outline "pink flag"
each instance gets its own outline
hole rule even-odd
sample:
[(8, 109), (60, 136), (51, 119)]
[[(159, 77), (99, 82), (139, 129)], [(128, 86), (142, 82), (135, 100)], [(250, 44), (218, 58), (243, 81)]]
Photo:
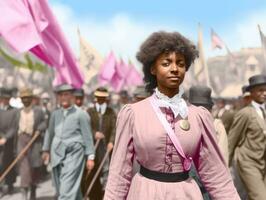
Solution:
[(211, 39), (212, 49), (218, 48), (221, 49), (224, 47), (224, 43), (219, 36), (215, 33), (213, 29), (211, 29)]
[(53, 14), (48, 5), (47, 0), (0, 0), (0, 12), (3, 17), (0, 18), (0, 35), (16, 52), (21, 53), (28, 51), (30, 51), (42, 60), (51, 66), (56, 68), (59, 84), (64, 83), (70, 84), (78, 88), (83, 85), (84, 79), (78, 68), (76, 60), (63, 34)]
[(135, 86), (144, 84), (143, 83), (143, 79), (142, 75), (138, 72), (133, 64), (129, 61), (129, 69), (126, 80), (126, 84), (130, 86)]
[(102, 65), (98, 76), (98, 80), (100, 84), (100, 85), (104, 85), (111, 81), (112, 78), (115, 72), (116, 59), (113, 52), (111, 51), (107, 58), (104, 61), (103, 65)]
[(114, 91), (118, 92), (122, 90), (125, 85), (125, 83), (128, 73), (129, 68), (127, 64), (121, 59), (120, 58), (120, 62), (116, 62), (115, 67), (115, 72), (110, 82), (110, 84), (114, 90)]
[(122, 60), (121, 58), (119, 63), (117, 63), (116, 68), (116, 70), (120, 77), (123, 77), (125, 79), (128, 74), (129, 70), (129, 68), (128, 64), (125, 63), (123, 59)]

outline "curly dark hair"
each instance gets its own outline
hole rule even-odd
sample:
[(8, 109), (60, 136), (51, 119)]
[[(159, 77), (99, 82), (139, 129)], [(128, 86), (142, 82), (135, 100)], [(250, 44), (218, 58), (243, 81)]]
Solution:
[(171, 32), (159, 31), (152, 34), (145, 40), (141, 46), (139, 51), (136, 56), (137, 60), (142, 63), (143, 67), (144, 76), (144, 80), (146, 83), (146, 90), (150, 92), (154, 89), (157, 85), (156, 77), (150, 73), (150, 69), (154, 64), (156, 60), (162, 53), (169, 52), (174, 52), (179, 53), (184, 55), (186, 64), (186, 72), (191, 65), (198, 56), (198, 51), (193, 43), (188, 39), (183, 36), (177, 32)]

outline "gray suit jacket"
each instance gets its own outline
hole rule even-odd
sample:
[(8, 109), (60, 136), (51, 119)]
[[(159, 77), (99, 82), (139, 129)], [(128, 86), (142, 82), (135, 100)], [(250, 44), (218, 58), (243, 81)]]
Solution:
[(53, 112), (50, 119), (48, 129), (45, 135), (44, 143), (43, 147), (43, 151), (50, 151), (51, 155), (51, 163), (53, 168), (63, 161), (66, 154), (68, 153), (72, 153), (76, 150), (72, 148), (74, 143), (81, 143), (84, 147), (84, 155), (89, 155), (94, 154), (94, 150), (92, 134), (90, 123), (90, 119), (87, 113), (81, 109), (75, 106), (71, 107), (68, 111), (65, 117), (62, 109), (58, 109)]

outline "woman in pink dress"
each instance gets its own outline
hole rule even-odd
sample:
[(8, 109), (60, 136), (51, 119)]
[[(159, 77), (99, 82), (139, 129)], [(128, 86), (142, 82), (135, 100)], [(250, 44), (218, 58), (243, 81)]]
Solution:
[[(187, 38), (176, 32), (171, 33), (167, 32), (155, 32), (143, 43), (137, 55), (137, 59), (143, 64), (144, 79), (146, 83), (146, 89), (154, 92), (152, 96), (142, 101), (129, 105), (123, 107), (118, 116), (116, 137), (104, 200), (199, 200), (203, 199), (201, 192), (196, 182), (188, 174), (193, 161), (202, 182), (209, 193), (213, 200), (238, 200), (240, 199), (235, 189), (230, 175), (217, 145), (214, 135), (213, 121), (208, 111), (202, 107), (197, 107), (186, 103), (182, 98), (183, 90), (181, 86), (187, 70), (193, 62), (198, 56), (198, 52), (193, 44)], [(134, 158), (140, 165), (140, 171), (133, 176), (132, 174)]]

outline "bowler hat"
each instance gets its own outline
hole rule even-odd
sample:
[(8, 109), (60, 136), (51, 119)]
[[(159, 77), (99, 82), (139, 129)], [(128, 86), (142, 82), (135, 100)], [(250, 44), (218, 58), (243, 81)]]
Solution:
[(100, 87), (96, 89), (94, 93), (94, 96), (97, 97), (108, 97), (109, 95), (109, 93), (107, 89), (103, 87)]
[(256, 86), (262, 85), (266, 85), (266, 76), (261, 74), (259, 75), (255, 75), (249, 78), (249, 84), (246, 89), (246, 91), (249, 91)]
[(247, 87), (249, 87), (245, 85), (243, 86), (242, 87), (242, 97), (250, 96), (250, 92), (248, 90), (247, 92)]
[(84, 90), (82, 89), (75, 89), (73, 93), (74, 96), (77, 97), (83, 97), (84, 95)]
[(211, 108), (213, 106), (213, 102), (211, 97), (211, 93), (212, 91), (209, 87), (205, 86), (192, 86), (189, 91), (189, 101), (190, 103), (198, 106), (199, 105), (204, 106), (208, 106), (206, 107)]
[(1, 88), (0, 91), (0, 96), (4, 98), (11, 98), (12, 96), (12, 90), (10, 89), (5, 88)]
[(19, 93), (20, 93), (20, 98), (27, 97), (33, 97), (33, 93), (32, 89), (28, 88), (22, 88)]
[(59, 85), (54, 88), (54, 92), (58, 93), (66, 91), (74, 91), (75, 88), (72, 86), (68, 84), (63, 84)]

